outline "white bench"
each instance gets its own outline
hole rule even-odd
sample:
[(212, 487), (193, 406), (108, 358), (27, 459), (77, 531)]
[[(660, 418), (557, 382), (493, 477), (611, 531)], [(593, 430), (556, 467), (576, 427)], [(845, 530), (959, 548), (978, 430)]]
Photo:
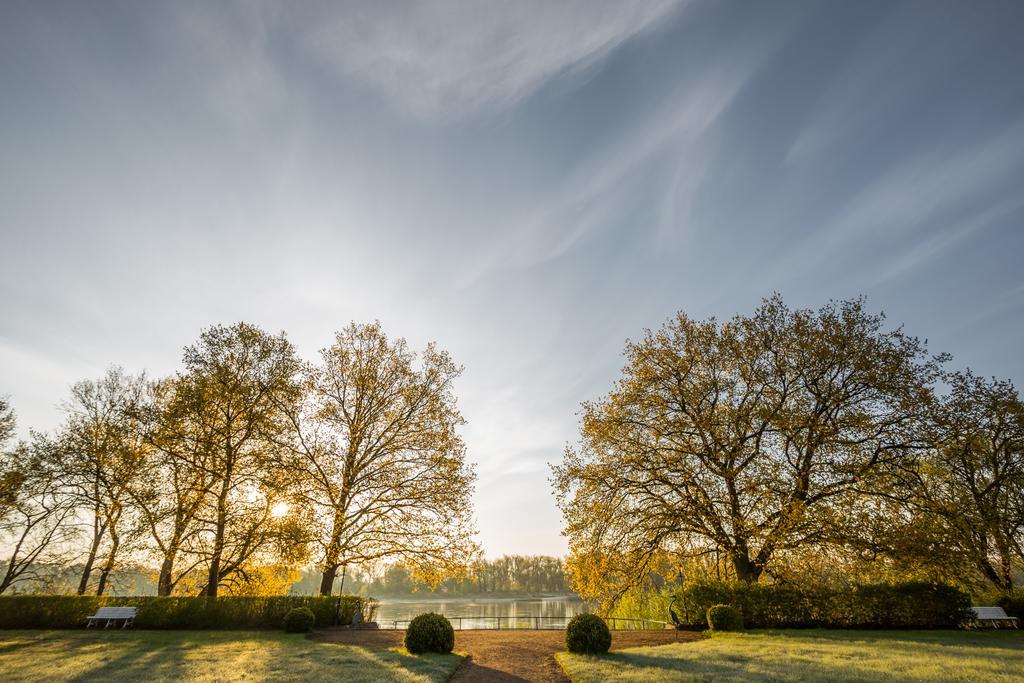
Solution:
[(127, 628), (132, 625), (137, 613), (137, 608), (133, 607), (102, 607), (97, 610), (95, 615), (89, 616), (86, 628), (97, 627), (101, 622), (105, 622), (104, 629), (119, 622), (123, 622), (120, 628)]
[(1018, 629), (1017, 618), (1008, 616), (1002, 607), (992, 606), (986, 607), (971, 607), (974, 614), (974, 620), (977, 625), (988, 625), (998, 629), (1002, 625), (1008, 625)]

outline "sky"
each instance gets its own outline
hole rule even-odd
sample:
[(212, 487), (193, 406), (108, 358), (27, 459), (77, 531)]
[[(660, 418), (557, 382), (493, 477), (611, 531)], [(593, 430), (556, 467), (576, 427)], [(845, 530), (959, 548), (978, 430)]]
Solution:
[(179, 369), (182, 349), (209, 325), (244, 320), (287, 335), (310, 361), (347, 323), (374, 321), (419, 349), (434, 340), (466, 368), (456, 386), (469, 459), (477, 464), (476, 515), (485, 554), (565, 554), (548, 468), (578, 436), (580, 402), (607, 394), (623, 365), (623, 346), (681, 310), (696, 318), (747, 313), (773, 291), (800, 308), (865, 295), (871, 308), (953, 358), (951, 365), (1024, 383), (1024, 76), (1024, 2), (653, 0), (402, 2), (4, 2), (0, 4), (0, 391), (17, 409), (20, 430), (55, 428), (70, 384), (116, 365), (162, 377)]

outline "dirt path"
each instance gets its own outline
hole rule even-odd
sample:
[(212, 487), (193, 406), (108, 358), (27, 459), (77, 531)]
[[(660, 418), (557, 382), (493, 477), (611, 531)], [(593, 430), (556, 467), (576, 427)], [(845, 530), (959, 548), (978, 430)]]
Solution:
[[(550, 630), (472, 630), (456, 631), (455, 651), (470, 655), (453, 677), (452, 681), (510, 682), (514, 681), (563, 682), (567, 680), (553, 657), (554, 653), (564, 650), (564, 631)], [(325, 641), (384, 648), (401, 646), (405, 631), (351, 631), (338, 629), (321, 632), (315, 637)], [(700, 639), (700, 633), (669, 630), (653, 631), (613, 631), (612, 649), (617, 649)]]

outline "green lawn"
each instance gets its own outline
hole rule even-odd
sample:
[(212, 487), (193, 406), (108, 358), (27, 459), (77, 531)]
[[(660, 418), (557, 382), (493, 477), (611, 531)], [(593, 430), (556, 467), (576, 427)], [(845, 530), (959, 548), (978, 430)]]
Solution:
[(739, 634), (719, 634), (702, 641), (623, 650), (604, 656), (585, 656), (560, 653), (556, 658), (574, 682), (609, 681), (758, 681), (766, 680), (839, 681), (1024, 681), (1024, 631), (967, 632), (947, 631), (915, 631), (893, 632), (812, 630), (808, 631), (768, 631)]
[(133, 631), (0, 631), (0, 678), (4, 681), (105, 681), (130, 680), (249, 681), (342, 680), (355, 683), (385, 681), (445, 682), (462, 661), (459, 655), (436, 655), (414, 656), (400, 649), (382, 650), (312, 641), (300, 635), (266, 632)]

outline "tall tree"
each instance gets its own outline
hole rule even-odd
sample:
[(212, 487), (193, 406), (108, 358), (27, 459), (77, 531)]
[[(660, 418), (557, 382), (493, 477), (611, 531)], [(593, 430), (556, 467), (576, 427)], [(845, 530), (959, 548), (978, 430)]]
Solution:
[(728, 322), (694, 321), (681, 312), (661, 329), (626, 347), (627, 364), (614, 389), (603, 400), (583, 404), (581, 441), (554, 470), (554, 483), (570, 544), (570, 567), (576, 588), (586, 595), (596, 595), (607, 580), (621, 589), (640, 582), (651, 559), (664, 552), (688, 557), (716, 551), (728, 557), (739, 580), (756, 581), (778, 553), (841, 536), (846, 502), (869, 484), (880, 466), (925, 445), (918, 427), (928, 404), (929, 388), (945, 358), (929, 358), (922, 343), (898, 330), (885, 331), (883, 316), (867, 313), (861, 300), (832, 303), (817, 311), (789, 309), (777, 295), (764, 301), (752, 316), (738, 316)]
[(199, 516), (216, 480), (205, 467), (207, 450), (213, 441), (208, 425), (185, 409), (176, 397), (178, 382), (172, 378), (151, 383), (142, 415), (146, 425), (146, 436), (150, 451), (147, 467), (147, 475), (131, 492), (143, 526), (152, 541), (151, 548), (159, 564), (157, 594), (163, 596), (171, 595), (180, 582), (191, 575), (204, 561), (202, 555), (194, 551), (201, 531)]
[(291, 424), (287, 417), (302, 398), (301, 365), (284, 333), (272, 335), (244, 322), (229, 327), (215, 326), (203, 331), (197, 344), (184, 349), (184, 371), (178, 378), (170, 411), (181, 424), (192, 425), (202, 440), (197, 445), (174, 454), (187, 460), (188, 466), (202, 471), (212, 479), (199, 519), (204, 529), (202, 550), (208, 570), (203, 593), (214, 598), (220, 585), (270, 541), (270, 512), (281, 485), (272, 472), (275, 451)]
[(286, 461), (300, 482), (294, 493), (298, 502), (313, 509), (313, 516), (326, 522), (316, 536), (322, 572), (321, 593), (330, 596), (339, 569), (346, 565), (369, 563), (385, 558), (400, 559), (418, 578), (435, 584), (448, 575), (464, 573), (477, 551), (471, 519), (471, 495), (475, 475), (464, 459), (465, 446), (456, 429), (464, 422), (458, 410), (452, 384), (462, 371), (446, 353), (429, 344), (418, 360), (402, 338), (390, 342), (378, 323), (350, 326), (336, 334), (335, 343), (321, 352), (321, 364), (308, 370), (309, 399), (300, 412), (293, 413), (295, 436), (292, 456)]
[(947, 379), (949, 391), (936, 406), (934, 422), (937, 447), (929, 451), (912, 467), (902, 471), (913, 488), (909, 499), (913, 507), (937, 518), (945, 535), (991, 585), (1008, 594), (1014, 590), (1014, 570), (1024, 565), (1024, 405), (1012, 382), (985, 379), (966, 371), (951, 374)]
[(72, 387), (70, 400), (64, 404), (66, 419), (52, 446), (52, 455), (58, 460), (53, 465), (75, 498), (75, 506), (86, 519), (88, 546), (78, 588), (80, 596), (88, 590), (96, 562), (100, 562), (96, 591), (99, 596), (104, 593), (122, 547), (129, 520), (130, 490), (145, 469), (141, 466), (145, 459), (144, 433), (137, 411), (145, 388), (145, 377), (126, 375), (122, 369), (113, 366), (100, 380), (78, 382)]
[(0, 402), (0, 545), (4, 550), (0, 564), (0, 595), (18, 583), (32, 580), (50, 562), (63, 558), (60, 553), (73, 534), (73, 527), (68, 524), (73, 508), (49, 459), (41, 456), (45, 451), (37, 446), (22, 443), (10, 449), (7, 443), (14, 434), (15, 426), (14, 413), (6, 403)]

